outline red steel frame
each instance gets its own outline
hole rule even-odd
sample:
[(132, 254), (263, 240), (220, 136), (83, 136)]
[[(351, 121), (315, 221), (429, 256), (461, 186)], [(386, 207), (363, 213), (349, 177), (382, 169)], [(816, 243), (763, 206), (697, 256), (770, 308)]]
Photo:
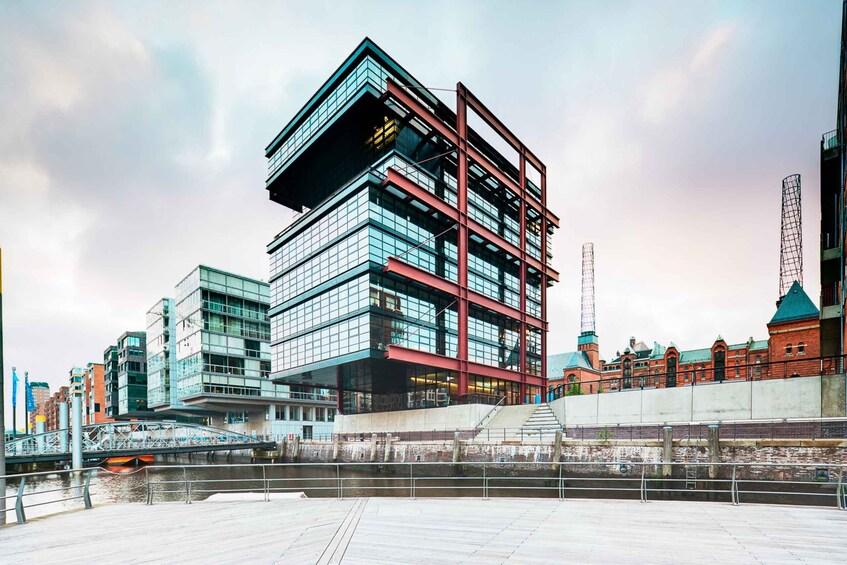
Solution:
[[(396, 273), (457, 297), (458, 315), (458, 353), (456, 359), (394, 345), (388, 346), (387, 358), (441, 368), (458, 372), (458, 395), (463, 398), (468, 392), (469, 374), (474, 373), (520, 383), (521, 402), (526, 398), (527, 385), (541, 386), (543, 395), (547, 387), (546, 344), (547, 325), (546, 293), (548, 280), (558, 281), (558, 274), (547, 262), (546, 248), (548, 225), (559, 227), (559, 218), (546, 208), (546, 166), (530, 151), (461, 83), (457, 83), (456, 128), (445, 123), (398, 84), (389, 78), (385, 94), (399, 102), (456, 148), (458, 159), (457, 182), (457, 205), (454, 209), (397, 171), (389, 169), (385, 182), (398, 188), (408, 195), (454, 220), (457, 224), (458, 282), (454, 283), (419, 269), (397, 258), (390, 258), (384, 270)], [(469, 157), (520, 197), (520, 248), (514, 245), (468, 216), (468, 161)], [(520, 307), (516, 309), (491, 299), (468, 288), (468, 240), (470, 231), (477, 234), (519, 260), (520, 284)], [(514, 371), (472, 362), (468, 358), (468, 312), (471, 303), (517, 320), (520, 334), (520, 371)], [(469, 107), (515, 149), (519, 156), (519, 183), (515, 182), (496, 167), (491, 161), (468, 142), (467, 116)], [(541, 215), (541, 262), (526, 253), (526, 212), (530, 206)], [(526, 313), (526, 283), (528, 265), (541, 272), (541, 319)], [(528, 374), (526, 365), (527, 325), (533, 325), (541, 330), (541, 375)], [(527, 161), (541, 174), (541, 202), (529, 196), (526, 190), (526, 171)]]

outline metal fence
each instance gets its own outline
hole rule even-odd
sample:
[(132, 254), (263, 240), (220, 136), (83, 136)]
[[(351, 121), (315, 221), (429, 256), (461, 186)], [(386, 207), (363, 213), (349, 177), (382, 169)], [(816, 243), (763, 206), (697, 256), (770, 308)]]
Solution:
[[(5, 500), (14, 500), (14, 506), (5, 508), (6, 513), (14, 511), (18, 523), (26, 523), (26, 509), (53, 504), (64, 503), (70, 500), (81, 499), (84, 508), (89, 509), (93, 507), (90, 494), (91, 478), (97, 475), (99, 469), (88, 469), (81, 472), (69, 471), (57, 471), (39, 472), (16, 475), (9, 475), (4, 477), (8, 485), (17, 484), (17, 493), (10, 495), (0, 493)], [(66, 475), (75, 479), (75, 484), (71, 485), (45, 489), (26, 491), (27, 482), (38, 477), (46, 477), (55, 475)], [(43, 500), (44, 495), (62, 493), (64, 496)], [(29, 502), (36, 496), (40, 499), (35, 502)], [(72, 490), (70, 495), (64, 495)]]
[[(847, 440), (847, 418), (832, 418), (831, 419), (738, 421), (668, 424), (662, 423), (565, 426), (558, 429), (548, 428), (541, 429), (525, 428), (486, 428), (470, 430), (452, 429), (388, 432), (376, 433), (378, 440), (384, 440), (389, 435), (393, 441), (416, 441), (449, 442), (457, 437), (462, 441), (497, 442), (520, 441), (544, 443), (554, 441), (557, 432), (561, 431), (564, 439), (587, 440), (663, 440), (664, 427), (671, 427), (674, 439), (706, 440), (710, 426), (718, 426), (721, 440), (768, 439)], [(319, 434), (305, 441), (322, 442), (371, 442), (375, 432)]]
[[(144, 502), (149, 505), (165, 501), (191, 504), (218, 493), (255, 493), (264, 501), (270, 501), (277, 493), (306, 493), (309, 497), (356, 498), (373, 496), (418, 497), (544, 497), (565, 500), (569, 498), (619, 498), (641, 500), (684, 500), (726, 502), (737, 505), (743, 502), (803, 504), (847, 509), (847, 486), (844, 465), (825, 462), (810, 464), (779, 463), (599, 461), (534, 462), (465, 462), (460, 464), (420, 462), (374, 464), (368, 463), (322, 463), (191, 465), (151, 465), (144, 469)], [(77, 485), (25, 492), (26, 481), (47, 473), (34, 473), (5, 477), (20, 484), (17, 494), (4, 497), (14, 499), (17, 522), (26, 523), (26, 508), (80, 498), (85, 508), (92, 508), (91, 479), (103, 470), (91, 470), (76, 474)], [(75, 488), (79, 494), (43, 501), (43, 495), (56, 494)], [(124, 503), (141, 502), (131, 489), (121, 489)], [(42, 495), (39, 502), (27, 504), (27, 496)], [(121, 481), (130, 480), (126, 475), (114, 475), (109, 480)], [(209, 477), (211, 471), (225, 476)]]

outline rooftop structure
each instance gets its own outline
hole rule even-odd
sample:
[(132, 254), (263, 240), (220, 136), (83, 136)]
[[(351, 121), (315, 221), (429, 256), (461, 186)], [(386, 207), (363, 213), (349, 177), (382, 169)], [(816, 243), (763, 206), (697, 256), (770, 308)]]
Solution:
[(459, 402), (534, 402), (545, 388), (546, 290), (559, 276), (551, 266), (551, 235), (559, 220), (546, 206), (546, 166), (461, 83), (456, 86), (456, 110), (449, 108), (370, 40), (365, 39), (265, 149), (269, 167), (266, 187), (272, 200), (304, 214), (270, 242), (272, 378), (278, 383), (340, 390), (338, 408), (349, 413), (441, 406)]

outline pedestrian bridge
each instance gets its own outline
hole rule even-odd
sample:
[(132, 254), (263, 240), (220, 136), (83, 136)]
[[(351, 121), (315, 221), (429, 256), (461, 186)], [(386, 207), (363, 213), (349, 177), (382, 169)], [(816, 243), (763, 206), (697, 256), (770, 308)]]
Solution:
[[(84, 426), (82, 430), (82, 453), (84, 459), (148, 455), (220, 451), (246, 449), (275, 449), (275, 444), (252, 436), (218, 428), (189, 423), (154, 421), (133, 421), (129, 422), (115, 422)], [(19, 463), (44, 462), (70, 460), (73, 441), (71, 430), (56, 430), (6, 442), (6, 462), (12, 464)]]

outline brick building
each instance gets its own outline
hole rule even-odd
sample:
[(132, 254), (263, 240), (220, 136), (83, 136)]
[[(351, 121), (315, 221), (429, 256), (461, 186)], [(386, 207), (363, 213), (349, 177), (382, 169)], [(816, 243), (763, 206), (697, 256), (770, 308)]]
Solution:
[(97, 424), (114, 420), (106, 415), (105, 390), (105, 380), (104, 365), (99, 363), (88, 363), (84, 373), (85, 385), (85, 424)]
[(44, 408), (45, 404), (50, 397), (50, 392), (48, 383), (44, 382), (31, 382), (30, 385), (34, 401), (37, 409), (29, 414), (29, 423), (30, 429), (34, 434), (35, 426), (36, 416), (40, 415), (44, 415)]
[(650, 346), (632, 337), (623, 352), (618, 352), (610, 362), (600, 361), (597, 336), (593, 333), (580, 335), (578, 342), (578, 351), (555, 355), (548, 359), (550, 387), (548, 394), (554, 398), (570, 393), (588, 394), (602, 391), (636, 388), (662, 388), (721, 381), (779, 378), (817, 374), (821, 369), (820, 330), (819, 311), (800, 285), (796, 281), (780, 302), (774, 315), (767, 325), (769, 336), (767, 340), (755, 340), (751, 337), (745, 343), (729, 344), (719, 335), (710, 346), (698, 349), (681, 350), (672, 342), (665, 347), (656, 342)]
[(44, 404), (44, 415), (46, 418), (45, 431), (51, 431), (59, 429), (59, 404), (67, 403), (69, 396), (69, 387), (63, 386), (48, 399)]

